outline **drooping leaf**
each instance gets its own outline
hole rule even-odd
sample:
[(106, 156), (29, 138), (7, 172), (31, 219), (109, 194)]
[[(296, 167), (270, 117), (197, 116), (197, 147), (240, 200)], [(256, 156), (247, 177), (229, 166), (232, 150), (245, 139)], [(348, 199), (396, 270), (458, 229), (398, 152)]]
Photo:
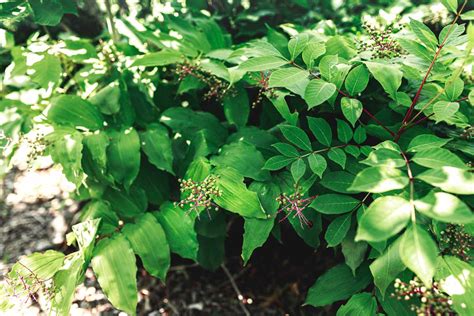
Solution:
[(338, 139), (342, 142), (347, 144), (352, 138), (353, 136), (353, 132), (349, 125), (344, 121), (342, 120), (336, 119), (337, 123), (337, 131)]
[(91, 265), (98, 282), (108, 299), (114, 307), (124, 311), (129, 314), (136, 315), (137, 299), (137, 285), (136, 276), (137, 270), (135, 256), (129, 243), (122, 234), (116, 234), (111, 237), (100, 240), (95, 247)]
[(322, 155), (313, 153), (308, 156), (308, 162), (311, 170), (317, 175), (321, 178), (323, 174), (327, 167), (327, 163), (325, 158)]
[(285, 59), (277, 56), (262, 56), (260, 57), (255, 57), (245, 61), (239, 65), (239, 69), (246, 71), (261, 71), (278, 68), (288, 63)]
[(141, 146), (143, 150), (148, 157), (148, 160), (155, 166), (159, 169), (166, 171), (174, 175), (173, 166), (173, 160), (172, 145), (171, 140), (168, 134), (168, 130), (162, 125), (154, 123), (147, 126), (146, 130), (140, 133), (140, 138)]
[(401, 272), (405, 270), (405, 266), (401, 260), (399, 250), (401, 238), (399, 238), (387, 247), (383, 255), (379, 256), (370, 266), (371, 272), (374, 278), (374, 282), (375, 284), (384, 297), (386, 291), (389, 286)]
[(107, 163), (109, 171), (117, 182), (123, 183), (126, 188), (129, 188), (137, 176), (140, 168), (140, 141), (139, 136), (135, 129), (132, 128), (120, 131), (110, 130), (107, 132), (111, 139), (110, 144), (107, 149)]
[(371, 166), (400, 167), (405, 166), (405, 162), (399, 152), (389, 149), (384, 148), (380, 148), (371, 152), (365, 160), (361, 161), (361, 163)]
[(378, 62), (366, 62), (365, 64), (368, 68), (370, 72), (375, 78), (382, 86), (392, 99), (397, 99), (397, 91), (401, 84), (403, 74), (399, 67), (395, 65), (382, 63)]
[(166, 202), (160, 206), (160, 211), (152, 213), (154, 215), (165, 232), (167, 241), (172, 252), (176, 253), (182, 257), (194, 260), (197, 260), (198, 246), (197, 234), (194, 229), (195, 217), (194, 213), (187, 214), (187, 212), (179, 207), (170, 202)]
[(165, 281), (166, 275), (170, 265), (170, 251), (164, 230), (154, 216), (149, 213), (146, 213), (134, 223), (128, 223), (123, 227), (122, 232), (130, 243), (133, 250), (141, 259), (146, 270), (152, 275)]
[(361, 102), (359, 100), (351, 98), (343, 97), (341, 100), (341, 106), (342, 112), (346, 119), (351, 123), (354, 128), (355, 124), (361, 115), (363, 110), (363, 106)]
[(366, 67), (362, 64), (357, 66), (350, 71), (347, 76), (345, 82), (345, 87), (349, 94), (349, 95), (354, 96), (361, 92), (365, 90), (369, 81), (369, 73)]
[(349, 267), (343, 263), (330, 269), (324, 274), (318, 278), (316, 282), (309, 290), (305, 303), (317, 307), (327, 305), (350, 297), (354, 294), (364, 289), (371, 281), (370, 273), (367, 265), (361, 266), (357, 271), (356, 276), (353, 275)]
[(433, 50), (437, 49), (438, 41), (435, 35), (428, 26), (427, 26), (423, 23), (419, 21), (414, 19), (410, 19), (410, 27), (413, 32), (418, 38), (421, 42), (429, 47)]
[(264, 164), (263, 169), (268, 170), (278, 170), (285, 167), (297, 159), (296, 157), (288, 157), (280, 155), (278, 155), (272, 157), (266, 161), (265, 166)]
[(345, 169), (346, 162), (347, 160), (347, 156), (344, 151), (340, 148), (330, 148), (332, 149), (328, 151), (328, 158), (333, 161), (339, 165), (344, 169)]
[(309, 39), (309, 35), (306, 33), (302, 33), (289, 40), (288, 45), (288, 49), (290, 53), (291, 60), (294, 60), (304, 49), (308, 43)]
[(235, 125), (240, 128), (246, 126), (249, 116), (250, 110), (249, 99), (246, 90), (239, 85), (235, 94), (230, 93), (225, 95), (223, 101), (224, 113), (228, 122)]
[(412, 139), (409, 144), (407, 150), (409, 152), (417, 152), (433, 148), (439, 148), (443, 146), (448, 143), (451, 139), (443, 139), (431, 134), (421, 134)]
[(327, 188), (336, 192), (348, 194), (353, 192), (349, 192), (348, 189), (351, 185), (355, 177), (355, 176), (348, 172), (344, 171), (337, 171), (333, 172), (327, 172), (319, 183), (326, 188)]
[(433, 240), (427, 231), (415, 223), (407, 229), (401, 238), (401, 242), (399, 248), (401, 261), (420, 278), (427, 287), (431, 286), (433, 277), (435, 273), (436, 263), (438, 252), (438, 248)]

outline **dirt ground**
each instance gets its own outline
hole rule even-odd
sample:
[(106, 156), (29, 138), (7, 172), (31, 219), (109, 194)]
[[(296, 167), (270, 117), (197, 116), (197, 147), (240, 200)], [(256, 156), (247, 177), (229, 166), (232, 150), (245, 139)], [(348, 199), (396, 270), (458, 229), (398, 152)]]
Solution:
[[(139, 293), (139, 315), (243, 315), (247, 313), (251, 315), (334, 315), (334, 310), (329, 309), (323, 310), (310, 307), (302, 307), (307, 290), (321, 273), (341, 259), (331, 250), (322, 248), (316, 252), (305, 246), (290, 229), (283, 229), (284, 245), (273, 239), (255, 252), (248, 265), (244, 267), (240, 258), (242, 227), (243, 222), (235, 221), (230, 230), (226, 245), (226, 259), (225, 266), (213, 272), (207, 271), (188, 260), (173, 256), (172, 265), (165, 284), (149, 276), (143, 269), (139, 269), (138, 281)], [(53, 168), (47, 168), (38, 171), (14, 170), (3, 179), (2, 188), (2, 202), (0, 206), (0, 279), (20, 256), (49, 249), (68, 251), (64, 238), (77, 216), (78, 205), (68, 197), (72, 187), (63, 177), (60, 170)], [(84, 284), (78, 287), (70, 315), (120, 315), (108, 302), (95, 279), (93, 273), (89, 269)], [(28, 301), (19, 300), (14, 315), (39, 315), (44, 314), (41, 303)], [(238, 298), (238, 292), (242, 294), (244, 305)]]

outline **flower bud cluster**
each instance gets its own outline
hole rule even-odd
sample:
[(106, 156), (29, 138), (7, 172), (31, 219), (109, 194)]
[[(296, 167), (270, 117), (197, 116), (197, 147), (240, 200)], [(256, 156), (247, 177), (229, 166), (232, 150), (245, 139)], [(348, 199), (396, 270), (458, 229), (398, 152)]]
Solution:
[(254, 108), (263, 101), (263, 96), (267, 94), (267, 97), (271, 98), (275, 97), (275, 91), (274, 89), (269, 87), (269, 78), (271, 73), (267, 71), (261, 71), (259, 77), (255, 79), (257, 80), (257, 84), (260, 88), (255, 99), (252, 103), (252, 108)]
[(471, 235), (464, 230), (464, 225), (460, 225), (448, 224), (444, 230), (440, 234), (439, 242), (442, 253), (455, 256), (467, 262), (471, 261), (470, 254), (473, 244), (473, 239)]
[(400, 300), (410, 301), (412, 310), (418, 315), (456, 315), (452, 309), (452, 301), (450, 297), (439, 289), (439, 284), (435, 281), (431, 288), (427, 288), (416, 276), (407, 283), (403, 282), (399, 279), (396, 279), (394, 285), (395, 291), (390, 295)]
[(372, 53), (372, 57), (376, 59), (381, 59), (399, 57), (402, 55), (403, 50), (399, 43), (392, 37), (392, 32), (395, 30), (391, 27), (388, 27), (385, 29), (373, 26), (367, 23), (363, 23), (363, 27), (368, 35), (368, 39), (359, 42), (359, 52), (368, 51)]
[(277, 213), (284, 212), (288, 213), (279, 221), (281, 222), (288, 218), (289, 216), (293, 214), (293, 217), (298, 217), (300, 221), (301, 227), (303, 227), (303, 224), (310, 228), (314, 225), (311, 221), (306, 218), (303, 212), (308, 206), (316, 197), (316, 196), (305, 198), (303, 196), (300, 192), (298, 188), (296, 188), (295, 192), (289, 195), (283, 193), (275, 200), (281, 205)]
[(213, 175), (208, 175), (204, 180), (200, 182), (196, 182), (191, 179), (184, 180), (179, 178), (180, 186), (180, 190), (183, 196), (187, 196), (175, 204), (184, 209), (185, 206), (189, 207), (188, 213), (192, 211), (196, 211), (198, 215), (201, 210), (205, 209), (208, 211), (213, 208), (217, 211), (218, 207), (213, 201), (214, 198), (222, 196), (222, 190), (219, 189), (217, 183), (217, 177)]
[(205, 83), (208, 87), (208, 91), (204, 94), (203, 99), (206, 100), (216, 99), (217, 100), (221, 100), (228, 91), (228, 84), (216, 76), (196, 65), (194, 65), (188, 62), (185, 62), (177, 66), (176, 72), (180, 81), (188, 76), (192, 76), (196, 78)]

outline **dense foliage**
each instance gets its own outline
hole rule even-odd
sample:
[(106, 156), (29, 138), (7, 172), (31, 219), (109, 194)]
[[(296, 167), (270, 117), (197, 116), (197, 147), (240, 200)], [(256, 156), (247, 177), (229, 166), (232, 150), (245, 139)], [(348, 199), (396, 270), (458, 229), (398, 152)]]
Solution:
[[(18, 261), (9, 274), (2, 296), (41, 291), (49, 296), (52, 314), (67, 315), (76, 285), (82, 282), (86, 267), (91, 266), (112, 305), (132, 315), (137, 312), (136, 255), (150, 275), (164, 280), (170, 265), (170, 251), (210, 269), (217, 269), (225, 258), (224, 243), (228, 224), (235, 216), (244, 218), (242, 257), (244, 265), (269, 237), (281, 240), (281, 226), (290, 226), (310, 247), (330, 246), (343, 253), (345, 260), (319, 277), (308, 291), (306, 304), (318, 307), (345, 300), (336, 315), (366, 314), (408, 315), (415, 312), (427, 315), (454, 313), (474, 316), (474, 271), (471, 264), (474, 193), (472, 129), (474, 96), (473, 82), (474, 12), (466, 7), (467, 1), (446, 0), (423, 9), (408, 3), (348, 1), (335, 10), (331, 1), (323, 1), (317, 14), (311, 1), (260, 1), (256, 4), (192, 1), (118, 8), (105, 1), (109, 30), (91, 41), (57, 29), (40, 28), (22, 43), (16, 43), (10, 31), (23, 19), (33, 19), (37, 25), (56, 26), (65, 14), (77, 14), (81, 9), (64, 0), (19, 0), (0, 4), (5, 29), (0, 29), (1, 58), (7, 65), (3, 74), (1, 109), (6, 159), (14, 159), (17, 148), (27, 146), (32, 165), (37, 155), (50, 155), (76, 187), (76, 198), (86, 203), (67, 241), (79, 250), (66, 255), (56, 251), (36, 253)], [(8, 298), (1, 306), (8, 309)]]

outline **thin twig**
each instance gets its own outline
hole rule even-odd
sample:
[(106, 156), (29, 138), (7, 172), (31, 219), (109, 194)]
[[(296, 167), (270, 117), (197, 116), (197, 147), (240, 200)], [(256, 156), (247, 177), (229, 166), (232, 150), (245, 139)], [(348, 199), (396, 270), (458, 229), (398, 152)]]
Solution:
[(221, 264), (221, 267), (223, 271), (224, 271), (230, 282), (234, 290), (237, 295), (238, 300), (243, 312), (246, 316), (250, 316), (251, 315), (247, 308), (245, 306), (242, 301), (243, 297), (243, 296), (234, 280), (233, 276), (231, 274), (225, 265), (226, 264)]

